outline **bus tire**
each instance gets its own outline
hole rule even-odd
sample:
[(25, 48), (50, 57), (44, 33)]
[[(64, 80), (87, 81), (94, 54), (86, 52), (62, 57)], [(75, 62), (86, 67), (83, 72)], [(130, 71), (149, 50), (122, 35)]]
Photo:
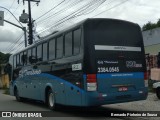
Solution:
[(20, 102), (22, 101), (22, 99), (19, 95), (18, 89), (16, 88), (15, 87), (14, 93), (17, 101)]
[(49, 90), (48, 92), (48, 96), (47, 101), (48, 99), (47, 104), (48, 102), (48, 107), (52, 110), (56, 110), (55, 97), (55, 95), (52, 90)]
[(156, 89), (156, 94), (159, 100), (160, 98), (160, 87), (159, 87), (157, 88)]

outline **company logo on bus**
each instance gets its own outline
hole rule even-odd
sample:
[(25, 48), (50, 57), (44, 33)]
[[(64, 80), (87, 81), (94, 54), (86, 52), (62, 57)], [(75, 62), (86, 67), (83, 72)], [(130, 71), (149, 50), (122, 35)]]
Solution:
[(136, 61), (126, 61), (126, 67), (131, 68), (138, 68), (142, 67), (142, 64), (137, 64)]
[(39, 69), (27, 68), (25, 68), (19, 71), (19, 77), (22, 78), (25, 76), (35, 75), (40, 74), (41, 74), (41, 70)]
[(117, 50), (126, 50), (126, 47), (122, 46), (115, 46), (114, 49)]
[(118, 64), (118, 61), (114, 61), (102, 60), (98, 60), (97, 63), (100, 64)]

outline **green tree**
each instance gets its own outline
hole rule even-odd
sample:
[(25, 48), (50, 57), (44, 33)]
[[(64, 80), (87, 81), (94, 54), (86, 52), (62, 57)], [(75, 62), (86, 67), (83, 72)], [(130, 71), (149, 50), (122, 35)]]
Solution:
[(153, 23), (149, 21), (147, 24), (143, 25), (142, 30), (143, 31), (150, 30), (155, 28), (160, 27), (160, 19), (156, 22), (158, 23)]
[(160, 18), (157, 22), (157, 26), (160, 27)]
[(3, 64), (8, 62), (9, 60), (9, 58), (11, 54), (7, 53), (8, 54), (5, 54), (1, 52), (0, 53), (0, 64)]

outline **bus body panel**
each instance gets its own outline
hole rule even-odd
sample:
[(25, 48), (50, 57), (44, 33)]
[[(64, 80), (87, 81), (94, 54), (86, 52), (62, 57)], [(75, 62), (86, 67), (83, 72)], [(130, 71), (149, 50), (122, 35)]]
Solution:
[[(89, 92), (87, 96), (88, 103), (95, 100), (99, 104), (115, 103), (129, 101), (139, 100), (143, 100), (147, 98), (147, 89), (144, 84), (144, 73), (146, 69), (143, 40), (140, 28), (137, 24), (132, 23), (123, 21), (115, 20), (108, 20), (102, 19), (99, 21), (94, 20), (92, 21), (87, 21), (84, 26), (84, 40), (85, 38), (84, 48), (86, 51), (84, 57), (84, 74), (86, 75), (85, 80), (89, 74), (95, 74), (97, 78), (96, 77), (97, 90), (97, 94), (93, 92)], [(96, 100), (97, 96), (102, 96), (103, 102)], [(89, 94), (94, 95), (89, 97)], [(93, 100), (91, 100), (93, 96)], [(96, 104), (96, 102), (93, 103)], [(87, 91), (87, 86), (86, 89)]]
[(113, 73), (111, 74), (97, 74), (97, 80), (98, 84), (97, 88), (98, 92), (104, 92), (108, 93), (115, 92), (120, 92), (124, 90), (119, 89), (124, 87), (127, 89), (123, 91), (127, 91), (125, 92), (130, 91), (135, 91), (139, 90), (139, 89), (144, 87), (144, 77), (143, 73)]
[[(58, 33), (57, 36), (61, 34), (65, 34), (75, 29), (80, 28), (82, 32), (81, 33), (81, 40), (79, 54), (61, 58), (45, 61), (41, 61), (37, 63), (19, 67), (14, 69), (13, 80), (15, 80), (12, 85), (10, 88), (11, 93), (13, 96), (14, 87), (11, 87), (16, 85), (20, 92), (20, 96), (23, 97), (32, 99), (39, 100), (46, 102), (46, 89), (49, 87), (54, 92), (55, 96), (55, 101), (57, 104), (79, 106), (97, 106), (107, 104), (125, 102), (140, 100), (146, 99), (147, 95), (147, 89), (144, 85), (144, 80), (143, 73), (145, 69), (144, 49), (142, 37), (140, 29), (138, 25), (128, 22), (119, 20), (107, 19), (89, 19), (68, 30), (63, 33)], [(97, 90), (95, 91), (87, 91), (87, 74), (96, 74)], [(28, 75), (21, 77), (20, 74), (23, 70), (26, 71), (26, 70), (31, 71), (35, 74), (32, 75)], [(130, 67), (130, 62), (141, 66), (138, 68), (133, 68), (132, 63)], [(53, 36), (46, 38), (49, 40), (55, 38), (54, 34)], [(108, 67), (114, 67), (113, 71), (108, 70)], [(129, 63), (129, 67), (127, 69), (126, 65), (127, 61)], [(15, 72), (19, 77), (14, 77)], [(104, 61), (109, 61), (109, 63), (104, 63)], [(76, 66), (81, 66), (81, 67), (77, 69)], [(14, 62), (11, 60), (12, 66)], [(39, 43), (34, 46), (37, 46), (41, 43)], [(119, 49), (118, 51), (114, 48)], [(104, 68), (103, 70), (100, 68)]]

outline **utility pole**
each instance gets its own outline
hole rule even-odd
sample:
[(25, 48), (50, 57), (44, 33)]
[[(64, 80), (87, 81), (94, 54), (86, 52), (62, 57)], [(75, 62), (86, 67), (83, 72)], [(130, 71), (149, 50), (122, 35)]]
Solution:
[[(32, 21), (31, 8), (31, 2), (36, 2), (37, 4), (38, 5), (40, 1), (41, 0), (23, 0), (23, 4), (26, 2), (24, 1), (28, 1), (28, 11), (29, 17), (28, 15), (29, 19), (28, 23), (29, 29), (28, 43), (29, 45), (33, 44), (33, 32), (32, 28), (33, 24), (32, 26)], [(19, 4), (19, 0), (18, 0), (18, 2)]]
[(26, 48), (27, 46), (27, 40), (26, 31), (26, 27), (22, 27), (15, 24), (11, 22), (4, 19), (4, 21), (19, 28), (23, 30), (24, 32), (25, 45)]
[(29, 28), (29, 36), (28, 43), (31, 45), (33, 42), (33, 36), (32, 23), (31, 11), (30, 0), (28, 0), (28, 6), (29, 20), (29, 24), (28, 22)]

